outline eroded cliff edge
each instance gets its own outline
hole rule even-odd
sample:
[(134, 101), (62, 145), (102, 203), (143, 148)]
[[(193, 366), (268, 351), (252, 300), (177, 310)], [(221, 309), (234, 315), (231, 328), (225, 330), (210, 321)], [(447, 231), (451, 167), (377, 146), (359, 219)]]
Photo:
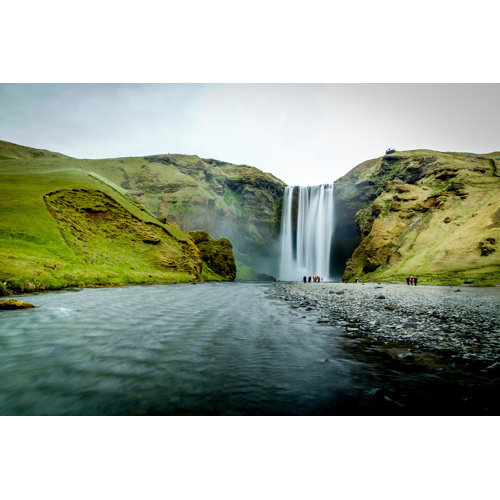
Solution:
[(440, 283), (451, 283), (470, 280), (487, 283), (498, 283), (500, 279), (500, 254), (498, 246), (500, 241), (500, 152), (485, 154), (459, 153), (446, 153), (427, 150), (399, 152), (364, 162), (335, 182), (336, 200), (336, 226), (337, 238), (345, 236), (344, 249), (337, 249), (337, 263), (354, 249), (345, 266), (343, 281), (352, 281), (356, 278), (364, 280), (400, 280), (409, 274), (415, 274), (427, 282)]

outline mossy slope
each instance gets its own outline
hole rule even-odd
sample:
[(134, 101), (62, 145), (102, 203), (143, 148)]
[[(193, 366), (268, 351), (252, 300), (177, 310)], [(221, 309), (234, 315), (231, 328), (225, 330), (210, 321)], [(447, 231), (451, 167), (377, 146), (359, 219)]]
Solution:
[(369, 280), (399, 280), (410, 274), (416, 274), (426, 283), (455, 283), (470, 280), (487, 283), (498, 283), (500, 279), (500, 180), (497, 165), (500, 160), (500, 153), (481, 154), (459, 153), (444, 153), (426, 150), (400, 152), (364, 162), (335, 183), (339, 204), (344, 210), (340, 217), (352, 217), (355, 213), (355, 222), (363, 238), (347, 263), (343, 279), (350, 282), (356, 277)]
[[(198, 249), (189, 235), (180, 230), (178, 225), (160, 222), (122, 189), (103, 177), (86, 170), (87, 162), (70, 158), (60, 154), (28, 148), (0, 141), (0, 295), (9, 290), (30, 291), (65, 287), (132, 283), (186, 281), (202, 279), (203, 263)], [(214, 272), (210, 271), (214, 279), (224, 279)]]
[(87, 170), (109, 180), (133, 197), (150, 212), (163, 220), (176, 223), (185, 231), (206, 230), (215, 238), (225, 237), (231, 240), (238, 267), (238, 279), (253, 279), (261, 273), (273, 274), (277, 267), (275, 247), (279, 235), (281, 203), (285, 184), (278, 179), (253, 167), (233, 164), (191, 155), (168, 154), (144, 157), (97, 160), (89, 160), (84, 164)]

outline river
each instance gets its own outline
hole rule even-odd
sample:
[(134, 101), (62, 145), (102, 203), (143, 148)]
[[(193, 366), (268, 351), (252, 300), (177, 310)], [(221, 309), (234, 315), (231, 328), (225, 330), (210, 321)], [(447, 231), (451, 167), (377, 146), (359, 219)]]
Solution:
[(236, 282), (137, 286), (72, 290), (25, 295), (18, 298), (37, 305), (33, 310), (0, 311), (0, 415), (265, 415), (488, 414), (498, 412), (498, 383), (468, 365), (460, 366), (434, 354), (425, 353), (410, 362), (399, 357), (405, 346), (379, 344), (364, 339), (347, 337), (340, 327), (317, 323), (320, 312), (314, 310), (305, 315), (285, 301), (276, 300), (273, 283)]

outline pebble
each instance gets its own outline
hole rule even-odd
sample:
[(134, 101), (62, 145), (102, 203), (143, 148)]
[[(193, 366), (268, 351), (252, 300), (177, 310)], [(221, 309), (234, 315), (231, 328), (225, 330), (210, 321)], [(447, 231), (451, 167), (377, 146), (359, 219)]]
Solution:
[[(459, 290), (453, 287), (440, 286), (409, 286), (405, 284), (384, 284), (384, 296), (374, 287), (362, 287), (354, 283), (322, 283), (314, 284), (288, 283), (276, 283), (276, 293), (300, 305), (307, 304), (307, 312), (317, 308), (321, 314), (319, 321), (345, 327), (347, 334), (359, 333), (386, 342), (406, 342), (427, 350), (450, 354), (455, 357), (471, 360), (479, 360), (497, 368), (500, 358), (500, 287), (464, 287)], [(380, 301), (383, 297), (384, 304), (381, 308)]]
[(329, 323), (330, 321), (331, 320), (327, 317), (320, 317), (319, 319), (318, 317), (317, 323)]

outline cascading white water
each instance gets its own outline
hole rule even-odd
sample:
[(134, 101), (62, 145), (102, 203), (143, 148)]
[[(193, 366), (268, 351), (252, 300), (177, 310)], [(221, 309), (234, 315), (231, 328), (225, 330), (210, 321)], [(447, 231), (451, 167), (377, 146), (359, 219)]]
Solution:
[[(279, 279), (285, 281), (293, 281), (300, 280), (304, 276), (318, 275), (325, 280), (330, 280), (330, 260), (334, 228), (334, 184), (325, 184), (317, 186), (285, 187), (281, 225), (280, 244), (281, 254)], [(294, 232), (294, 222), (292, 218), (294, 190), (298, 190), (297, 218)]]

